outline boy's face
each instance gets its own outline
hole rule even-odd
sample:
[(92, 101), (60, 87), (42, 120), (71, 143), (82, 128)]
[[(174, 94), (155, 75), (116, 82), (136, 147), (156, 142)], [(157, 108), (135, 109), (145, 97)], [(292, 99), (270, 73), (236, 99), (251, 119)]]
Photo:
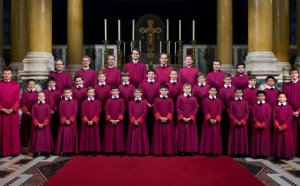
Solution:
[(54, 81), (49, 81), (48, 83), (48, 87), (53, 88), (56, 86), (56, 82)]
[(183, 92), (187, 94), (190, 94), (191, 92), (191, 86), (184, 86), (183, 88)]
[(113, 56), (108, 56), (108, 66), (114, 66), (115, 60)]
[(64, 97), (67, 97), (68, 98), (72, 96), (72, 91), (70, 90), (65, 90), (64, 93)]
[(192, 57), (188, 56), (185, 58), (185, 65), (188, 66), (192, 66), (193, 61)]
[(36, 83), (32, 81), (29, 81), (27, 86), (28, 86), (29, 89), (35, 89), (36, 85)]
[(172, 71), (170, 74), (170, 78), (173, 80), (177, 80), (178, 76), (177, 72), (176, 71)]
[(224, 83), (228, 85), (229, 84), (231, 84), (231, 78), (230, 77), (226, 77), (224, 80)]
[(117, 89), (112, 89), (111, 92), (112, 96), (118, 96), (119, 94), (119, 90)]
[(292, 80), (298, 80), (299, 74), (297, 71), (291, 71), (290, 75)]
[(147, 78), (151, 80), (153, 80), (155, 77), (155, 73), (153, 72), (148, 72), (147, 74)]
[(240, 98), (244, 95), (243, 94), (242, 90), (236, 90), (235, 93), (235, 97)]
[(205, 81), (205, 77), (204, 76), (200, 76), (197, 78), (198, 82), (198, 83), (202, 83), (202, 85)]
[(138, 60), (140, 56), (139, 52), (135, 50), (133, 50), (132, 53), (132, 59), (134, 60)]
[(75, 80), (75, 84), (78, 85), (76, 86), (83, 85), (83, 81), (82, 78), (76, 78)]
[(134, 97), (141, 97), (142, 96), (142, 92), (138, 90), (135, 90), (134, 95)]
[(87, 68), (88, 66), (89, 68), (90, 62), (88, 58), (83, 58), (82, 63), (83, 67)]
[(286, 98), (285, 94), (280, 94), (278, 97), (278, 102), (282, 103), (285, 102), (286, 102), (287, 98)]
[(218, 91), (214, 88), (210, 88), (212, 89), (209, 89), (208, 93), (210, 94), (208, 95), (215, 96), (216, 96), (217, 92)]
[(89, 89), (91, 90), (88, 90), (87, 94), (89, 98), (93, 98), (95, 95), (95, 90), (93, 89)]
[(243, 65), (239, 65), (238, 67), (237, 65), (237, 72), (240, 74), (244, 74), (245, 70), (245, 67)]
[(45, 99), (45, 94), (43, 93), (39, 93), (38, 96), (38, 101), (44, 101)]
[(215, 61), (214, 63), (213, 61), (213, 70), (216, 71), (220, 70), (221, 64), (220, 63)]
[(257, 95), (257, 100), (260, 101), (264, 101), (265, 99), (265, 95), (260, 93), (260, 94)]
[(160, 58), (160, 64), (165, 65), (167, 64), (168, 60), (168, 58), (166, 54), (162, 54)]
[(128, 82), (130, 78), (128, 77), (130, 76), (122, 76), (121, 78), (123, 82)]
[(167, 96), (169, 91), (168, 90), (167, 88), (161, 88), (160, 90), (160, 94), (163, 96)]
[(251, 79), (248, 81), (249, 85), (254, 86), (256, 85), (256, 79)]
[(275, 81), (271, 78), (268, 78), (266, 84), (269, 86), (274, 86), (275, 85)]
[(101, 75), (98, 75), (98, 81), (102, 83), (105, 82), (106, 78), (107, 77), (103, 74), (99, 74)]

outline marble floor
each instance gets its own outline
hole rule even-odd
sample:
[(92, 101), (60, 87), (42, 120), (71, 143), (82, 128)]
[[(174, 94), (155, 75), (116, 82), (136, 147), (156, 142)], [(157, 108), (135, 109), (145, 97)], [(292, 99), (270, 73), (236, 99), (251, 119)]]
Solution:
[[(41, 156), (34, 158), (30, 155), (21, 155), (14, 157), (5, 157), (0, 159), (0, 185), (6, 186), (13, 185), (20, 185), (29, 186), (42, 185), (53, 175), (71, 159), (71, 157), (55, 156), (51, 156), (47, 158)], [(253, 175), (266, 185), (300, 185), (300, 158), (295, 158), (291, 160), (285, 161), (287, 160), (272, 160), (245, 158), (234, 158), (234, 160), (249, 171)]]

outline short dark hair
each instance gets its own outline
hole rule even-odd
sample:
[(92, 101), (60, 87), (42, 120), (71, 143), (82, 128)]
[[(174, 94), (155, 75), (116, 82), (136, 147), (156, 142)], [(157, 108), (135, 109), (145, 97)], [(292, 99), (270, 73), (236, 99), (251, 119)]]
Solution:
[(29, 84), (29, 82), (33, 82), (36, 83), (36, 80), (32, 79), (28, 79), (27, 81), (26, 79), (26, 84)]
[(245, 64), (243, 63), (238, 63), (237, 65), (236, 63), (236, 68), (238, 68), (238, 66), (242, 66), (245, 67)]
[(169, 91), (169, 89), (168, 85), (164, 84), (161, 84), (160, 87), (160, 89), (168, 89)]
[(270, 75), (266, 77), (265, 81), (269, 80), (267, 79), (273, 79), (276, 83), (276, 80), (274, 76)]
[(261, 94), (265, 95), (265, 91), (261, 90), (259, 90), (256, 92), (256, 96), (259, 96), (257, 95)]

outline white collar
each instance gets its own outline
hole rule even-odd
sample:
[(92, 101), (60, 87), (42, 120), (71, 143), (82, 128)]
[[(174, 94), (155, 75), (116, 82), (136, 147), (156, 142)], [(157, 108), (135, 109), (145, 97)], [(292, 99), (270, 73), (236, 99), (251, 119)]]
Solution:
[(166, 96), (164, 96), (160, 95), (160, 98), (164, 98), (162, 97), (168, 98), (167, 94)]
[(112, 99), (118, 99), (119, 97), (119, 95), (115, 96), (112, 96)]
[(224, 84), (224, 87), (227, 88), (231, 88), (231, 84)]
[(135, 97), (135, 101), (141, 101), (142, 100), (141, 97)]
[(90, 67), (83, 67), (83, 70), (86, 71), (90, 69)]
[(261, 101), (257, 101), (257, 104), (265, 104), (265, 100)]
[(110, 69), (114, 68), (114, 66), (107, 66), (108, 69)]
[(52, 91), (50, 90), (57, 90), (55, 89), (57, 88), (53, 87), (54, 88), (48, 87), (48, 90)]
[(172, 80), (171, 78), (170, 83), (177, 83), (177, 80)]
[(268, 86), (267, 84), (267, 89), (275, 89), (275, 86)]
[(129, 82), (124, 83), (126, 82), (122, 82), (122, 85), (126, 86), (124, 85), (129, 85)]
[(76, 88), (79, 89), (79, 88), (83, 88), (83, 85), (78, 85), (80, 86), (76, 85)]
[(132, 60), (134, 64), (137, 64), (139, 61), (140, 60)]
[(202, 83), (198, 83), (199, 86), (205, 86), (206, 84), (206, 82)]
[(167, 64), (162, 64), (159, 66), (163, 67), (167, 67)]
[(101, 86), (102, 85), (106, 85), (106, 82), (104, 82), (100, 83), (102, 82), (97, 83)]
[(241, 74), (239, 72), (239, 76), (245, 76), (245, 73)]
[(183, 93), (184, 97), (191, 97), (191, 94), (188, 94), (184, 93), (184, 95)]
[(288, 103), (284, 102), (282, 103), (278, 102), (278, 106), (284, 106)]
[(242, 97), (240, 98), (235, 97), (235, 99), (234, 97), (235, 101), (241, 101), (242, 99)]
[(72, 100), (72, 97), (65, 97), (64, 99), (68, 101), (68, 100)]
[(299, 79), (295, 79), (297, 80), (290, 80), (294, 83), (297, 83)]
[(44, 104), (45, 103), (45, 99), (44, 101), (38, 101), (38, 104)]
[(5, 82), (11, 82), (13, 80), (9, 79), (11, 80), (2, 80)]
[(27, 91), (32, 92), (36, 90), (37, 89), (27, 89)]
[(248, 87), (249, 88), (256, 88), (256, 87), (249, 84)]
[(212, 99), (216, 99), (216, 96), (213, 96), (209, 95), (209, 98)]
[(152, 83), (156, 82), (155, 81), (153, 78), (153, 80), (147, 79), (147, 82)]
[(88, 96), (87, 100), (90, 101), (94, 101), (94, 97), (90, 98)]

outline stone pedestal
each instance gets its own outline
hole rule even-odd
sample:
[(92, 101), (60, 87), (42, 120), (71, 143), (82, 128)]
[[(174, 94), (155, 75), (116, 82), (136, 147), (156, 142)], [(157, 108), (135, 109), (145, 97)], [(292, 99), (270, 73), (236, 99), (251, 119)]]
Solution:
[(82, 69), (82, 65), (80, 64), (68, 64), (67, 67), (68, 68), (64, 70), (68, 71), (72, 76), (72, 77), (76, 77), (75, 76), (76, 71), (80, 69), (81, 67)]
[(278, 83), (290, 82), (289, 81), (291, 80), (289, 72), (291, 68), (291, 66), (290, 62), (278, 62), (277, 65), (278, 72), (279, 71), (281, 72), (278, 79)]

